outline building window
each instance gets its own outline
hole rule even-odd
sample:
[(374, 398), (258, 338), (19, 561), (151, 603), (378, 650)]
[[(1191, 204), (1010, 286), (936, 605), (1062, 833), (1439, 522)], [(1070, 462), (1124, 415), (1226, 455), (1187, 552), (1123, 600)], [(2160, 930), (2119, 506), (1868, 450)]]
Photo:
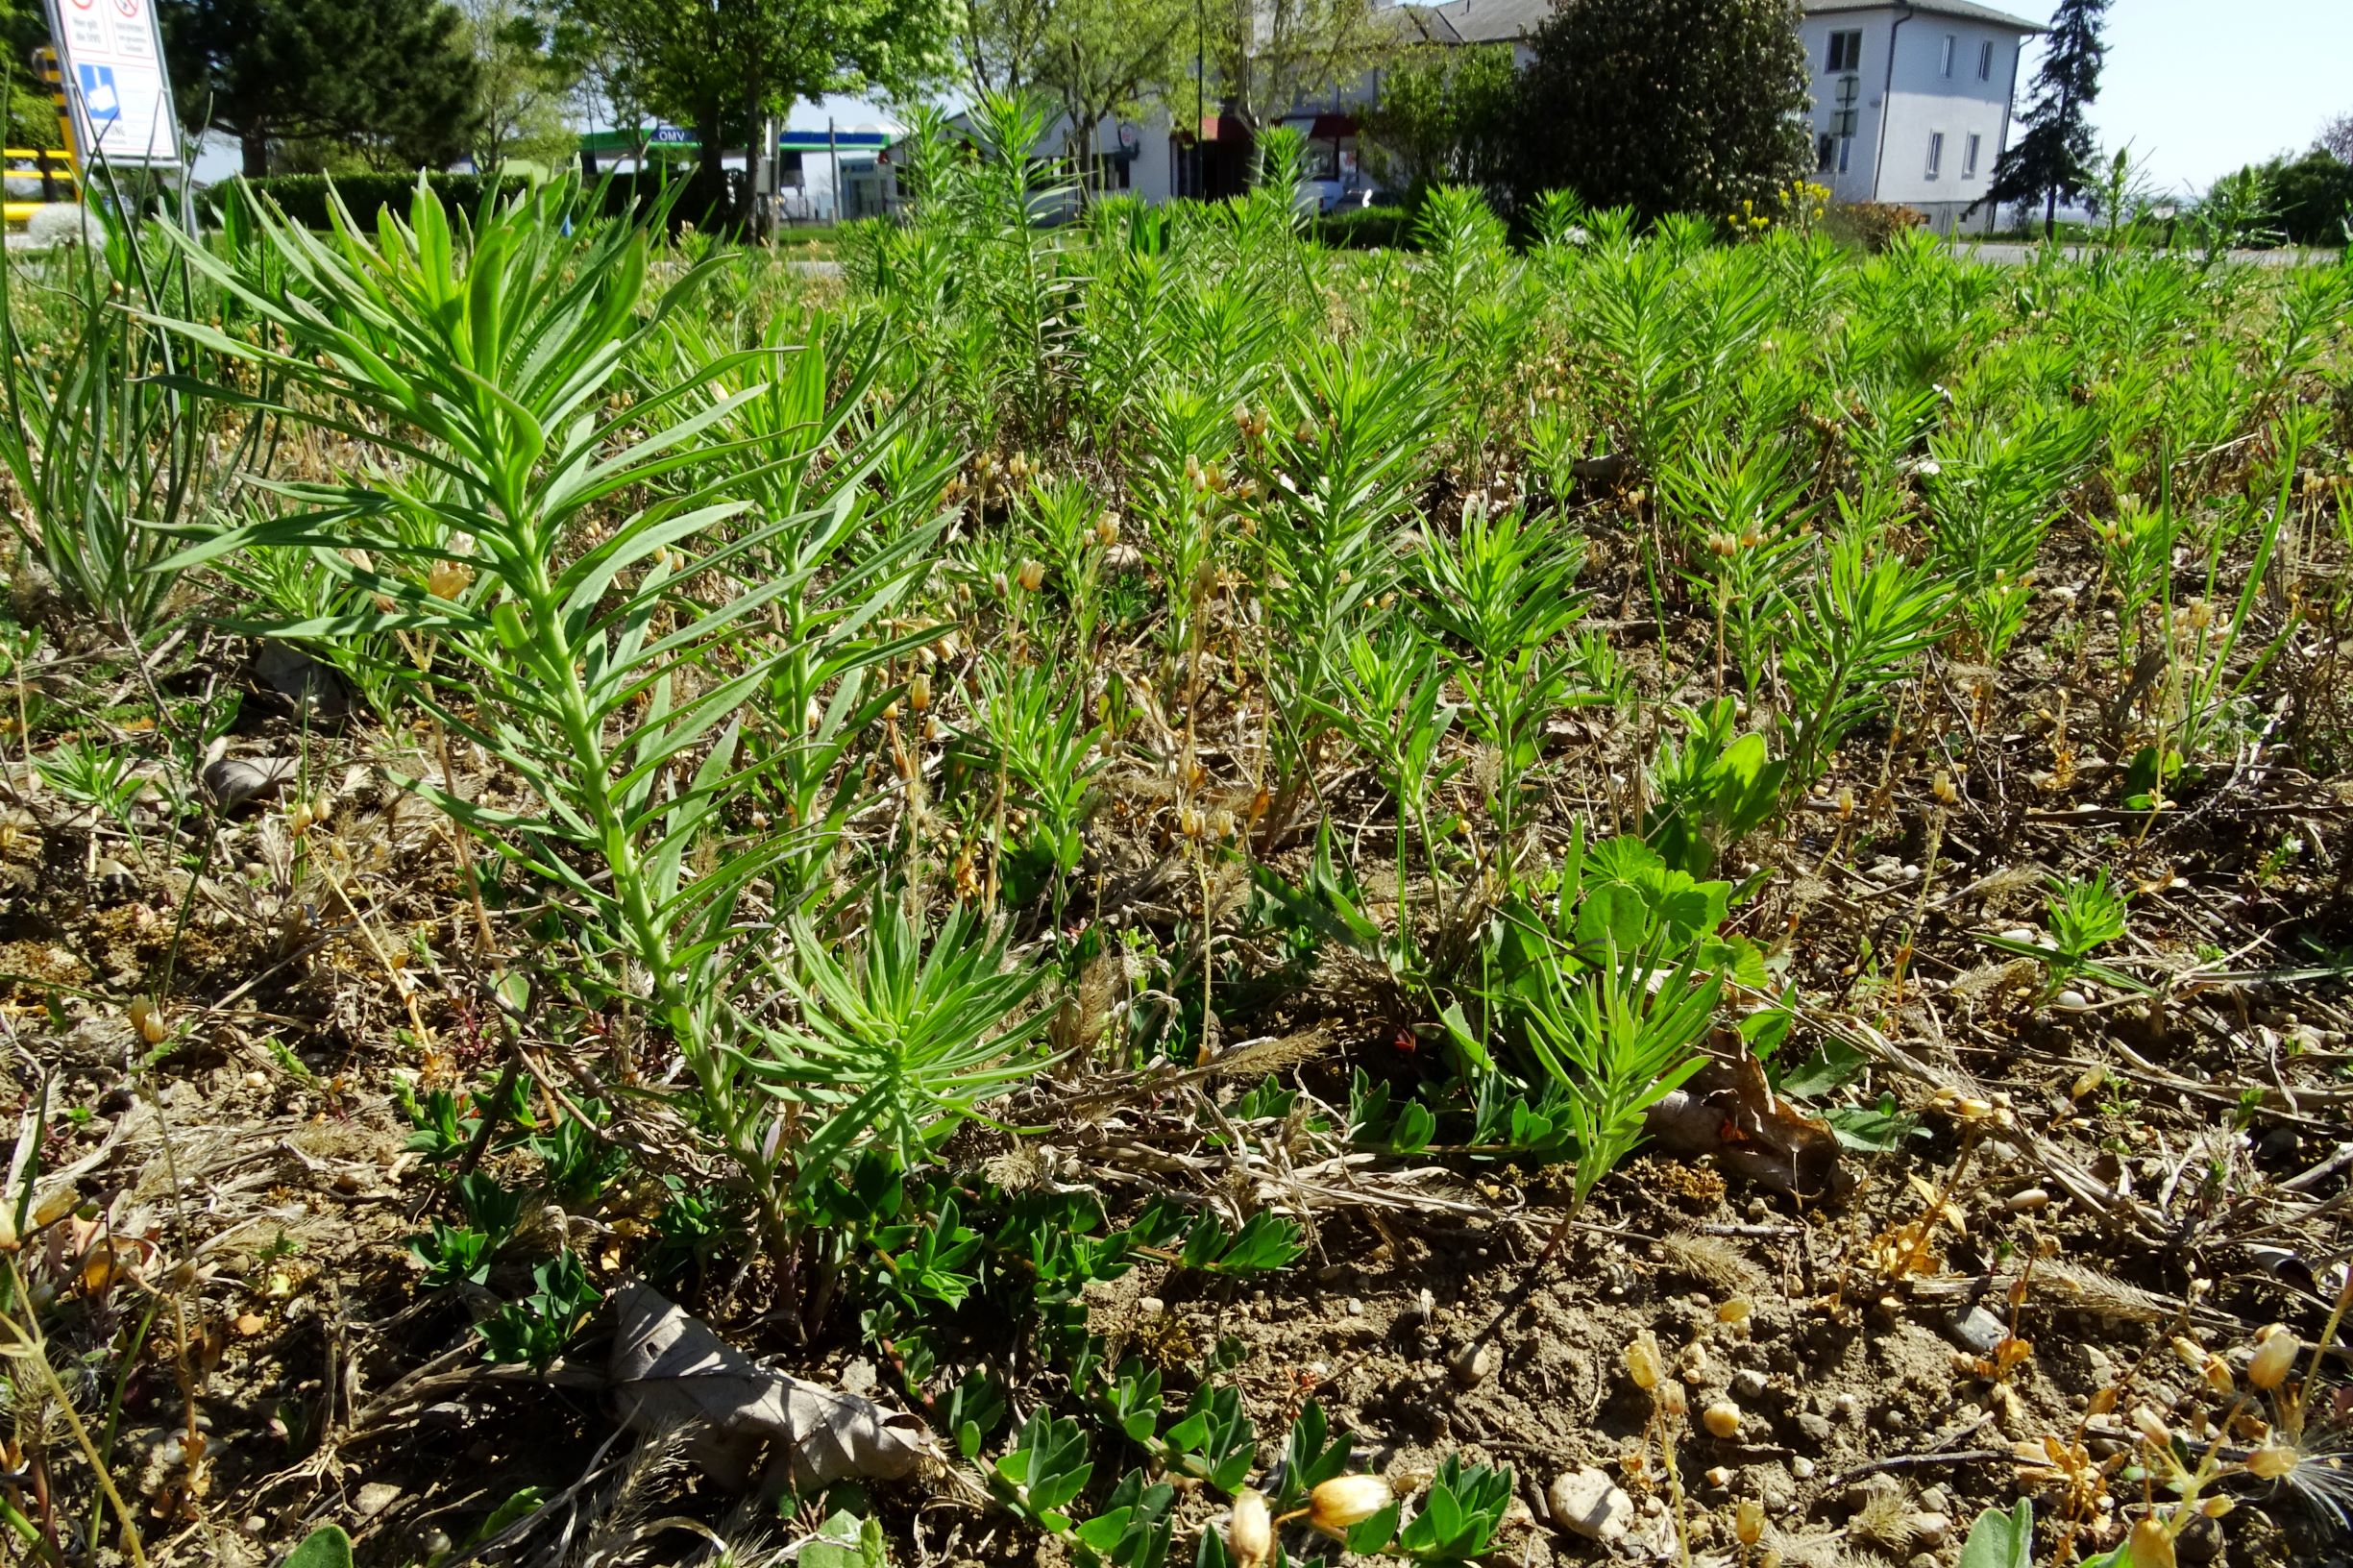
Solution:
[(1929, 137), (1924, 175), (1927, 180), (1936, 180), (1940, 174), (1945, 139), (1945, 135), (1941, 132), (1932, 132)]
[(1838, 140), (1837, 172), (1843, 175), (1849, 172), (1851, 154), (1854, 139), (1851, 136), (1843, 136)]
[(1940, 56), (1940, 76), (1947, 79), (1952, 78), (1953, 73), (1958, 36), (1948, 34), (1943, 37)]
[(1977, 134), (1970, 134), (1966, 140), (1962, 178), (1974, 179), (1978, 171), (1982, 137)]
[(1995, 44), (1991, 39), (1981, 41), (1978, 56), (1976, 72), (1977, 80), (1990, 83), (1994, 62)]
[(1818, 152), (1817, 172), (1827, 172), (1831, 167), (1836, 150), (1837, 138), (1826, 133), (1818, 136)]
[(1859, 80), (1854, 74), (1843, 74), (1835, 85), (1834, 106), (1827, 128), (1831, 135), (1842, 137), (1851, 137), (1857, 131), (1856, 103), (1859, 97)]
[(1836, 73), (1859, 70), (1863, 33), (1859, 30), (1832, 32), (1828, 37), (1827, 71)]

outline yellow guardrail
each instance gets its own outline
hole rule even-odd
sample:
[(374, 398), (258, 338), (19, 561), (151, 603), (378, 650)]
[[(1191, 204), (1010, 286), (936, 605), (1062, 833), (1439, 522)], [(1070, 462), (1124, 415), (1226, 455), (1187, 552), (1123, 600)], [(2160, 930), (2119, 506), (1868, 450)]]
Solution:
[(0, 169), (4, 169), (5, 201), (0, 203), (0, 211), (9, 225), (22, 225), (37, 208), (53, 202), (72, 202), (80, 197), (71, 155), (63, 151), (10, 148), (0, 150)]

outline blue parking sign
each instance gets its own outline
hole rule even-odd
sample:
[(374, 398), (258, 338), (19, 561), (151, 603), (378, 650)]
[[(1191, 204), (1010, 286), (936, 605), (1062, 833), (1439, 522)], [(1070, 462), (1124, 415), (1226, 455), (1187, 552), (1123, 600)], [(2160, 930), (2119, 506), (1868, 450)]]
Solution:
[(111, 125), (121, 117), (121, 104), (113, 69), (110, 64), (78, 63), (78, 75), (86, 114), (93, 127)]

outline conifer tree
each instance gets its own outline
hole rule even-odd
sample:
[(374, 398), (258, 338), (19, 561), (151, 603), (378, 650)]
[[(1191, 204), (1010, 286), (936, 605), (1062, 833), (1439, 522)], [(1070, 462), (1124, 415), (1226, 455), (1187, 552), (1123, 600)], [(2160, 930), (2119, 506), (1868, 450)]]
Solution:
[(444, 166), (466, 152), (478, 120), (475, 65), (459, 12), (438, 0), (167, 0), (160, 9), (176, 101), (192, 133), (215, 129), (239, 139), (246, 175), (259, 177), (292, 151), (303, 163), (322, 164), (335, 152), (391, 170)]
[(1970, 210), (1985, 205), (2044, 201), (2047, 238), (2055, 233), (2056, 207), (2062, 196), (2071, 199), (2081, 194), (2092, 182), (2096, 150), (2087, 112), (2096, 96), (2106, 48), (2100, 32), (2110, 0), (2060, 0), (2047, 36), (2047, 51), (2034, 82), (2035, 97), (2021, 120), (2022, 134), (1998, 159), (1989, 190)]

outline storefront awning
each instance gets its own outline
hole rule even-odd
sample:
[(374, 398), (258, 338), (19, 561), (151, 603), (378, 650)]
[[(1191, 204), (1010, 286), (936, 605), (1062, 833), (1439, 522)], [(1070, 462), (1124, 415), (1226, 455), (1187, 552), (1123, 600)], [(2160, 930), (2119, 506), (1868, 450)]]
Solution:
[[(643, 145), (649, 157), (690, 157), (699, 152), (699, 144), (692, 131), (664, 125), (636, 130), (591, 131), (578, 137), (581, 151), (603, 156), (631, 156)], [(891, 145), (892, 135), (879, 129), (841, 129), (831, 133), (801, 129), (783, 131), (778, 135), (778, 150), (788, 152), (879, 151)]]

